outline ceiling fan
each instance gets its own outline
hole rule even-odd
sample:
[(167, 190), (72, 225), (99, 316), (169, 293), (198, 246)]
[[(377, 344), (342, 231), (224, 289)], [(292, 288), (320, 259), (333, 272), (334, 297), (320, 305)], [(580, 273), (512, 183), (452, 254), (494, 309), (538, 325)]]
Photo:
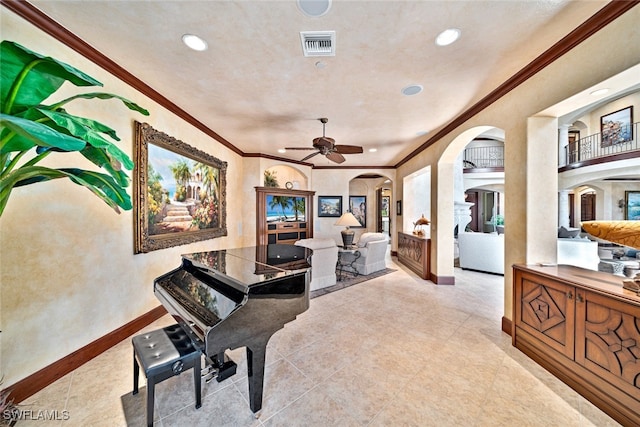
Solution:
[(328, 159), (336, 163), (342, 163), (346, 160), (343, 154), (356, 154), (363, 153), (363, 148), (359, 146), (347, 145), (336, 145), (334, 139), (325, 136), (325, 125), (329, 120), (326, 118), (320, 118), (319, 120), (323, 125), (323, 137), (313, 138), (313, 147), (286, 147), (285, 150), (317, 150), (316, 152), (309, 155), (302, 159), (301, 161), (305, 161), (319, 154), (325, 155)]

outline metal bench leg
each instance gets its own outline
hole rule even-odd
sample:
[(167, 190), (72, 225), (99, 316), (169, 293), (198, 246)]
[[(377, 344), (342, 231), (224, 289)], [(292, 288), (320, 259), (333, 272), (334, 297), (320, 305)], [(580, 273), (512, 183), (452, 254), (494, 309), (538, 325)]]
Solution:
[(147, 378), (147, 419), (147, 426), (152, 427), (154, 419), (154, 405), (155, 383), (155, 378)]
[(136, 357), (135, 349), (133, 355), (134, 368), (133, 373), (133, 381), (134, 381), (132, 394), (134, 395), (138, 393), (139, 371), (139, 366)]
[(198, 355), (195, 360), (193, 369), (194, 377), (194, 383), (196, 402), (195, 408), (197, 409), (202, 406), (201, 401), (201, 357)]

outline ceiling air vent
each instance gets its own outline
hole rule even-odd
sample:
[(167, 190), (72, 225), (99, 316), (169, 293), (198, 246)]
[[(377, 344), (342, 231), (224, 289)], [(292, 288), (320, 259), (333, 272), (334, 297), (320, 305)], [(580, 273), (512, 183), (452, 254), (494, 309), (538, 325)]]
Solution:
[(300, 32), (303, 51), (305, 57), (326, 56), (335, 56), (335, 31), (309, 31), (307, 32)]

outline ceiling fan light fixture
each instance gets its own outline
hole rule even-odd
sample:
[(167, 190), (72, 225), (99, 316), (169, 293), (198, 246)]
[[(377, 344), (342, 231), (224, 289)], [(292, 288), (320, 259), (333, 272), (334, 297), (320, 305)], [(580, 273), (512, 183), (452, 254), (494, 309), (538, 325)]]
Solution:
[(182, 36), (182, 40), (185, 45), (190, 48), (197, 51), (203, 51), (207, 50), (208, 46), (207, 42), (201, 38), (195, 35), (191, 34), (185, 34)]
[(436, 44), (439, 46), (445, 46), (449, 45), (453, 43), (460, 37), (461, 33), (459, 29), (454, 28), (450, 28), (445, 30), (439, 34), (436, 38)]
[(402, 94), (406, 96), (410, 96), (418, 94), (422, 92), (423, 90), (423, 86), (421, 85), (413, 84), (415, 85), (410, 85), (405, 87), (401, 90)]

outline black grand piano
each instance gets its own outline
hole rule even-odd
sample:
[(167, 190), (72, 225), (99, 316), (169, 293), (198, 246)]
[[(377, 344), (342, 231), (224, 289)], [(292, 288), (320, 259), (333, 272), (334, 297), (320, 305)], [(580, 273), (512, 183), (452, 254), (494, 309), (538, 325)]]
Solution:
[(235, 364), (224, 355), (225, 350), (246, 347), (250, 405), (252, 411), (256, 413), (262, 408), (262, 401), (266, 345), (273, 334), (309, 307), (310, 266), (307, 261), (312, 253), (309, 249), (292, 245), (273, 244), (269, 245), (188, 254), (182, 256), (182, 266), (154, 280), (154, 293), (170, 314), (174, 317), (204, 354), (208, 365), (207, 369), (221, 381), (235, 373)]

